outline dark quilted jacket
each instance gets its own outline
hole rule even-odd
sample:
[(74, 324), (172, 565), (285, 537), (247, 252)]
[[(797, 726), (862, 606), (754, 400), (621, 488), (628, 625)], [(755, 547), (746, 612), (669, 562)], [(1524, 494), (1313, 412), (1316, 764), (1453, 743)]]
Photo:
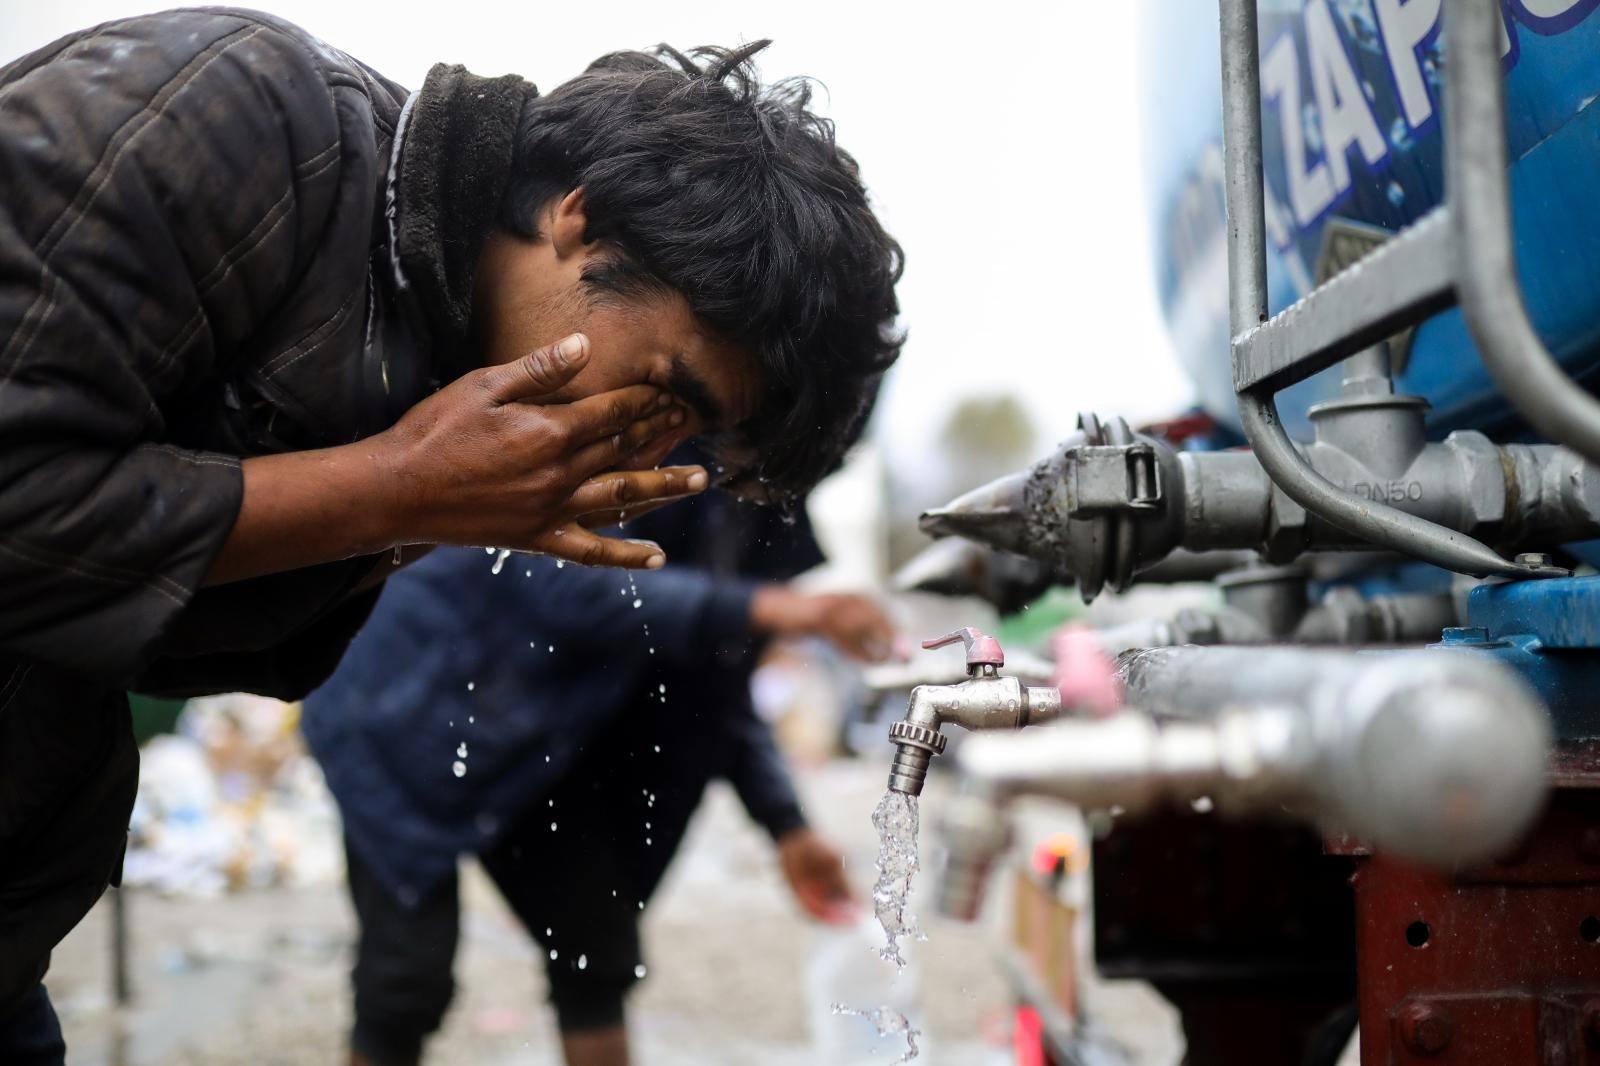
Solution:
[[(345, 443), (382, 429), (431, 388), (460, 372), (471, 266), (509, 171), (510, 136), (530, 87), (517, 79), (478, 80), (457, 68), (436, 68), (409, 109), (407, 91), (294, 26), (256, 13), (208, 8), (123, 20), (70, 36), (0, 69), (0, 976), (0, 1013), (37, 975), (44, 953), (99, 893), (118, 856), (136, 770), (122, 688), (177, 692), (247, 689), (296, 698), (328, 675), (377, 593), (351, 594), (372, 561), (358, 560), (196, 592), (237, 513), (241, 497), (240, 456)], [(391, 150), (404, 117), (415, 133), (404, 133), (391, 189)], [(454, 138), (478, 153), (438, 150)], [(477, 103), (457, 106), (466, 85)]]

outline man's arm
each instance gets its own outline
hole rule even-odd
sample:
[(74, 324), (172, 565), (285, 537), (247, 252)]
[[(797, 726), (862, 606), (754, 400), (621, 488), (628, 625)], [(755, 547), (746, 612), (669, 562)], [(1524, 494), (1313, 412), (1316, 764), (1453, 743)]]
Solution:
[(596, 536), (582, 525), (590, 513), (677, 498), (703, 490), (708, 476), (698, 466), (616, 473), (610, 468), (682, 425), (684, 414), (653, 386), (636, 386), (566, 404), (541, 405), (541, 398), (565, 385), (589, 360), (589, 344), (580, 334), (512, 363), (471, 372), (407, 413), (393, 429), (347, 446), (245, 459), (243, 502), (230, 536), (205, 577), (211, 585), (414, 544), (488, 545), (541, 552), (593, 566), (660, 567), (666, 558), (655, 544)]

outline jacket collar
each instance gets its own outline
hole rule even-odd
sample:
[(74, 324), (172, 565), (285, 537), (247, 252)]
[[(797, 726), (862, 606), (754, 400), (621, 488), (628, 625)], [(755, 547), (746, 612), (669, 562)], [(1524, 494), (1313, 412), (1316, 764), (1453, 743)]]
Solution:
[(457, 65), (438, 64), (430, 70), (421, 89), (408, 100), (397, 126), (387, 192), (390, 258), (396, 287), (414, 299), (432, 343), (441, 384), (450, 381), (479, 365), (469, 337), (474, 271), (485, 240), (495, 224), (512, 167), (516, 133), (524, 105), (538, 90), (516, 75), (482, 78)]

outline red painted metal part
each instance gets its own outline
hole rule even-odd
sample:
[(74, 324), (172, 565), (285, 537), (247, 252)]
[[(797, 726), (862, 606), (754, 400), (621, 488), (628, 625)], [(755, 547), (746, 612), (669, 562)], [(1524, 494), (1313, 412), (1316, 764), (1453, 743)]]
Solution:
[(1600, 1066), (1600, 787), (1600, 777), (1592, 773), (1600, 745), (1590, 740), (1581, 751), (1564, 752), (1553, 776), (1559, 784), (1543, 817), (1517, 853), (1498, 863), (1449, 876), (1416, 869), (1379, 855), (1358, 859), (1355, 887), (1362, 1066), (1433, 1064), (1440, 1066)]

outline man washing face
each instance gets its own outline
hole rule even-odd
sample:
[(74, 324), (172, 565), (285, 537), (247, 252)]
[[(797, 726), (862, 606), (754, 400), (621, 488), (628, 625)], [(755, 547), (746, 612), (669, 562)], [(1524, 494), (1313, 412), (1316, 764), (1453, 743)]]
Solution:
[(700, 490), (703, 468), (653, 468), (686, 436), (710, 434), (724, 477), (746, 494), (782, 501), (807, 490), (853, 442), (900, 342), (893, 329), (900, 251), (873, 216), (856, 169), (797, 83), (761, 88), (747, 62), (756, 50), (612, 54), (544, 97), (517, 76), (487, 79), (439, 65), (414, 94), (294, 26), (262, 14), (209, 8), (126, 19), (75, 34), (0, 68), (0, 484), (0, 1061), (60, 1062), (60, 1034), (40, 983), (51, 949), (117, 875), (138, 766), (123, 691), (181, 694), (241, 690), (297, 699), (329, 675), (408, 546), (492, 545), (603, 565), (659, 567), (660, 547), (594, 533), (620, 517)]

